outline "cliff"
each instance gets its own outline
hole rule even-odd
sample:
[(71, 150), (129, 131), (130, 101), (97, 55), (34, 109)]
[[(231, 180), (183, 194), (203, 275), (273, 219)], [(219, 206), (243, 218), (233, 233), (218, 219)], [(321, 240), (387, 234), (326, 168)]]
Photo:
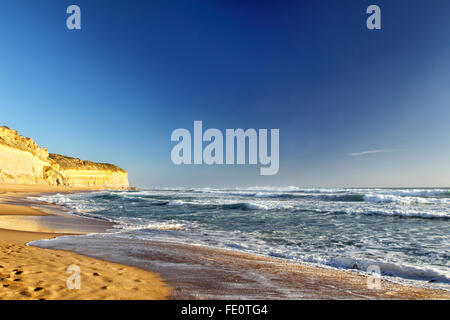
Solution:
[(21, 184), (43, 184), (76, 187), (95, 187), (111, 189), (123, 189), (129, 187), (127, 172), (120, 168), (114, 165), (102, 163), (96, 163), (55, 154), (49, 154), (48, 150), (40, 147), (30, 138), (26, 138), (18, 134), (18, 132), (5, 127), (0, 127), (0, 183)]

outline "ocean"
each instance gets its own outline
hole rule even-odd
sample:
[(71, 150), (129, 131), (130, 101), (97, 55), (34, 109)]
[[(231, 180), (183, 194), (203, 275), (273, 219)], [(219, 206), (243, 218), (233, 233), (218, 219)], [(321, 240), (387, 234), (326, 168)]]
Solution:
[[(35, 241), (32, 245), (49, 248), (68, 249), (102, 258), (120, 257), (119, 262), (133, 261), (145, 247), (145, 240), (171, 242), (220, 248), (273, 257), (330, 268), (349, 269), (364, 273), (370, 265), (379, 266), (382, 276), (393, 281), (421, 286), (450, 290), (450, 189), (309, 189), (293, 187), (281, 188), (256, 187), (243, 189), (225, 188), (164, 188), (133, 191), (109, 191), (41, 196), (32, 199), (61, 205), (67, 208), (71, 214), (110, 221), (117, 224), (108, 233), (61, 237), (56, 239)], [(143, 264), (142, 257), (132, 265)]]

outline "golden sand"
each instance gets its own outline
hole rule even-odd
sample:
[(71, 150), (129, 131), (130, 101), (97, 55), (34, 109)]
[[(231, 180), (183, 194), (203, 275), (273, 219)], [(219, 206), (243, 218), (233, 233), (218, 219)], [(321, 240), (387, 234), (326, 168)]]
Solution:
[[(53, 233), (29, 232), (0, 229), (0, 299), (166, 299), (170, 293), (170, 289), (157, 274), (136, 268), (90, 258), (67, 251), (52, 250), (26, 246), (27, 242), (35, 240), (52, 238), (63, 234)], [(0, 186), (0, 193), (9, 194), (13, 199), (23, 195), (22, 192), (29, 194), (45, 192), (62, 192), (81, 191), (77, 189), (73, 189), (39, 186)], [(0, 220), (2, 215), (42, 216), (47, 214), (36, 209), (25, 206), (9, 204), (0, 204)], [(80, 289), (69, 289), (66, 283), (71, 274), (67, 273), (67, 268), (72, 265), (80, 267)]]

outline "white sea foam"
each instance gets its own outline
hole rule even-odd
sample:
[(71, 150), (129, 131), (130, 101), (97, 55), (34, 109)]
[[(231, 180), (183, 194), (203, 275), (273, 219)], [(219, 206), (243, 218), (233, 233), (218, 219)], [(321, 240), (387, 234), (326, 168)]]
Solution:
[(443, 203), (449, 203), (450, 199), (428, 198), (417, 197), (407, 196), (403, 196), (387, 194), (381, 194), (369, 193), (364, 196), (364, 200), (368, 202), (396, 202), (406, 204), (422, 204)]
[(277, 187), (259, 186), (255, 186), (253, 187), (249, 187), (245, 190), (258, 191), (259, 191), (286, 192), (301, 191), (306, 189), (303, 189), (295, 186), (281, 187)]
[(418, 209), (403, 207), (381, 208), (367, 207), (361, 207), (357, 208), (342, 208), (341, 210), (346, 213), (349, 214), (377, 215), (384, 216), (414, 217), (417, 218), (450, 218), (450, 212), (446, 211), (436, 210), (431, 211), (431, 210), (426, 211)]
[(169, 201), (168, 204), (170, 206), (180, 206), (188, 204), (188, 202), (187, 201), (179, 200), (171, 200), (173, 201)]
[(181, 230), (185, 229), (184, 224), (175, 222), (146, 222), (136, 223), (121, 221), (119, 225), (115, 227), (125, 231), (142, 230), (148, 229), (149, 230)]

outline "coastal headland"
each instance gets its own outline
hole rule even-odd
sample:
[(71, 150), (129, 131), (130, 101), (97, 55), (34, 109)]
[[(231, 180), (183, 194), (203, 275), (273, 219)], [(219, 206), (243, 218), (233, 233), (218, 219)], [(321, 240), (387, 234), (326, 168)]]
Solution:
[[(88, 161), (51, 153), (46, 149), (39, 146), (30, 138), (23, 137), (18, 132), (7, 127), (0, 127), (0, 299), (166, 299), (171, 291), (157, 274), (126, 266), (87, 257), (66, 251), (47, 250), (25, 245), (30, 241), (53, 238), (58, 236), (102, 232), (111, 227), (111, 223), (73, 217), (66, 214), (54, 206), (38, 204), (28, 199), (28, 196), (46, 193), (67, 193), (105, 189), (127, 189), (129, 185), (127, 172), (115, 165)], [(80, 270), (80, 289), (75, 289), (67, 287), (67, 280), (71, 275), (68, 271), (69, 266), (77, 266)]]
[(39, 146), (32, 139), (21, 136), (18, 132), (4, 126), (0, 128), (0, 184), (16, 184), (79, 187), (114, 189), (125, 189), (129, 187), (128, 177), (128, 173), (117, 166), (110, 164), (93, 162), (51, 153), (46, 149)]

